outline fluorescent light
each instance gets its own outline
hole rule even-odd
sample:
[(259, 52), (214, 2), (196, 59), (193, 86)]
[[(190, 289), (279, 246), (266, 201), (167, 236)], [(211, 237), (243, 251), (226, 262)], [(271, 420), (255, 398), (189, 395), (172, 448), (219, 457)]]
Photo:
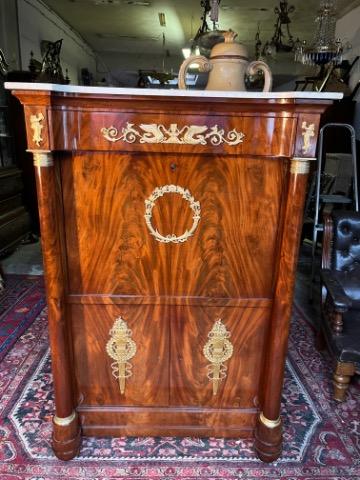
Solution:
[(158, 14), (160, 26), (164, 27), (166, 26), (166, 22), (165, 15), (163, 12), (159, 12)]

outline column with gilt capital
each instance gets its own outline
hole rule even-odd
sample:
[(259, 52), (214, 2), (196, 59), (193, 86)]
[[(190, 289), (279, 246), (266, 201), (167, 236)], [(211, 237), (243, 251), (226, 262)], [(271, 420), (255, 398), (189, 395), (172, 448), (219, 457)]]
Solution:
[(43, 257), (46, 280), (46, 286), (48, 310), (49, 337), (51, 350), (55, 406), (55, 414), (53, 418), (53, 427), (52, 446), (57, 457), (63, 460), (68, 460), (77, 455), (80, 445), (81, 437), (78, 416), (74, 406), (74, 398), (72, 388), (71, 361), (71, 354), (69, 350), (69, 331), (67, 327), (65, 298), (66, 290), (66, 266), (62, 260), (64, 248), (63, 244), (64, 240), (61, 185), (59, 168), (50, 147), (48, 127), (45, 107), (27, 116), (28, 138), (30, 151), (33, 155), (36, 178), (41, 235)]
[(319, 121), (319, 115), (299, 115), (297, 123), (297, 129), (294, 155), (288, 160), (288, 178), (285, 205), (284, 225), (280, 241), (279, 260), (275, 285), (274, 298), (270, 321), (268, 347), (263, 374), (264, 378), (264, 387), (261, 404), (261, 409), (255, 431), (255, 447), (260, 459), (266, 462), (271, 462), (275, 460), (281, 455), (282, 447), (282, 422), (280, 414), (281, 398), (290, 322), (294, 289), (298, 252), (303, 220), (303, 212), (309, 172), (311, 162), (316, 160), (315, 155)]

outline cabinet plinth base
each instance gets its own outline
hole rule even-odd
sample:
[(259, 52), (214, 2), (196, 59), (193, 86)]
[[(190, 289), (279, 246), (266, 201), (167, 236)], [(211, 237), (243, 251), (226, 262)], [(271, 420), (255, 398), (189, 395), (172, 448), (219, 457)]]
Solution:
[(81, 430), (80, 428), (77, 414), (74, 412), (71, 416), (66, 419), (62, 419), (54, 416), (53, 423), (52, 448), (57, 458), (67, 461), (72, 459), (78, 454), (81, 442)]
[(280, 418), (276, 421), (269, 421), (260, 413), (255, 430), (255, 444), (254, 442), (255, 449), (260, 460), (269, 463), (275, 461), (280, 457), (282, 450), (282, 422)]

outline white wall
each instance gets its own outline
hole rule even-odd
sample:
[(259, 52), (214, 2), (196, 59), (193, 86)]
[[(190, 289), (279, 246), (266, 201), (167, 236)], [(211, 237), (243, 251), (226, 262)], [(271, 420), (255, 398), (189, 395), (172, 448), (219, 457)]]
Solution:
[(40, 44), (42, 40), (54, 41), (63, 38), (63, 43), (60, 57), (62, 69), (65, 77), (65, 69), (68, 69), (68, 73), (72, 84), (78, 84), (81, 78), (80, 75), (81, 68), (87, 68), (95, 77), (96, 71), (96, 58), (94, 52), (81, 36), (66, 23), (54, 12), (40, 0), (17, 0), (18, 6), (19, 32), (22, 68), (22, 70), (28, 70), (30, 56), (30, 52), (33, 51), (35, 59), (41, 61), (42, 58), (40, 48)]
[[(349, 41), (353, 47), (345, 54), (345, 58), (351, 62), (356, 56), (360, 56), (360, 6), (359, 6), (337, 21), (336, 37), (337, 36), (343, 41)], [(360, 58), (352, 70), (349, 84), (351, 89), (352, 90), (360, 80)], [(357, 138), (360, 142), (360, 93), (359, 91), (356, 98), (357, 104), (355, 114), (354, 125), (356, 130)]]

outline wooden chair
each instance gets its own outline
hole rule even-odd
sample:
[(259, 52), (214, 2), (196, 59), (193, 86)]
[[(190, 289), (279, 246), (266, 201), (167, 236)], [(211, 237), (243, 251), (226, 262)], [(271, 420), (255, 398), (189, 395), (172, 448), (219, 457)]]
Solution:
[(321, 274), (322, 290), (322, 313), (320, 335), (325, 340), (329, 350), (336, 363), (333, 379), (334, 383), (334, 398), (338, 401), (344, 401), (352, 375), (360, 372), (360, 213), (352, 211), (334, 211), (324, 217), (324, 231)]

